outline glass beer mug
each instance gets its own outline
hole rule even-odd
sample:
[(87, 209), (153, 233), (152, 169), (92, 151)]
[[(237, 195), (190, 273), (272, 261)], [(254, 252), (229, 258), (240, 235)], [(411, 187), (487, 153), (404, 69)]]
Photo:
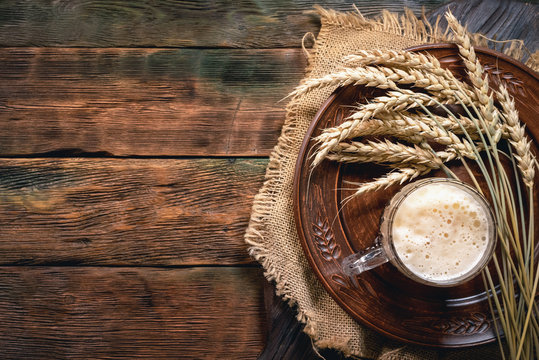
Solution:
[(403, 187), (391, 200), (384, 210), (381, 220), (380, 232), (373, 247), (346, 257), (342, 264), (344, 272), (350, 276), (355, 276), (388, 262), (392, 263), (399, 271), (411, 279), (423, 284), (440, 287), (454, 286), (464, 283), (477, 275), (488, 264), (496, 245), (496, 223), (491, 209), (486, 199), (472, 187), (458, 180), (442, 178), (429, 178), (411, 183)]

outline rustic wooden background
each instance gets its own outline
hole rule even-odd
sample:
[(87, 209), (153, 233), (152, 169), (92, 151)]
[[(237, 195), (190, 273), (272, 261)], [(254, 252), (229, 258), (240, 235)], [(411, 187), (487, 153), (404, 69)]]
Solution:
[[(353, 1), (215, 1), (31, 1), (1, 0), (0, 5), (0, 334), (1, 359), (39, 358), (252, 359), (317, 359), (292, 310), (273, 295), (273, 287), (264, 280), (260, 266), (248, 257), (243, 239), (253, 197), (262, 184), (267, 158), (278, 137), (284, 117), (284, 103), (278, 103), (299, 81), (306, 63), (299, 45), (304, 32), (318, 32), (319, 20), (308, 12), (314, 3), (340, 10), (351, 10)], [(532, 51), (537, 48), (537, 4), (477, 0), (452, 2), (453, 12), (475, 30), (502, 38), (523, 38)], [(365, 15), (375, 15), (383, 8), (400, 12), (405, 4), (418, 14), (422, 6), (438, 15), (444, 0), (363, 0), (355, 3)], [(324, 350), (326, 358), (337, 359), (341, 355)]]

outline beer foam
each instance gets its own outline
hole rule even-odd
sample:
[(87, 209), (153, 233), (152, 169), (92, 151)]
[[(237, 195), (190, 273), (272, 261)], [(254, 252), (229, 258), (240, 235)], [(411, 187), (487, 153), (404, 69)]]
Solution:
[(456, 279), (468, 274), (481, 260), (488, 247), (489, 237), (489, 215), (483, 204), (469, 193), (451, 183), (432, 183), (418, 188), (410, 193), (400, 204), (396, 211), (392, 228), (393, 243), (398, 257), (409, 270), (419, 277), (431, 281), (438, 281), (442, 282)]

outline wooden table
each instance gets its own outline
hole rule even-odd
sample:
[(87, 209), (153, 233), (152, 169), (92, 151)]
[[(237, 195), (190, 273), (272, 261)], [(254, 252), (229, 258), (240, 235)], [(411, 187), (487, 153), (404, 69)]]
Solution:
[[(0, 336), (1, 359), (37, 358), (254, 359), (316, 359), (309, 340), (294, 317), (294, 310), (275, 297), (258, 264), (249, 258), (243, 239), (253, 197), (261, 186), (269, 154), (277, 139), (284, 117), (284, 103), (278, 103), (299, 81), (306, 63), (299, 45), (305, 31), (318, 32), (318, 18), (308, 13), (315, 1), (257, 1), (235, 6), (229, 1), (5, 1), (0, 2)], [(531, 49), (537, 49), (537, 5), (502, 2), (460, 2), (452, 8), (456, 15), (470, 22), (472, 31), (481, 30), (498, 38), (521, 37)], [(429, 11), (443, 4), (442, 0), (359, 1), (358, 7), (368, 16), (385, 9), (401, 11), (404, 3), (418, 13), (423, 4)], [(323, 6), (350, 11), (353, 1), (319, 1)], [(336, 353), (325, 351), (326, 358), (340, 358)]]

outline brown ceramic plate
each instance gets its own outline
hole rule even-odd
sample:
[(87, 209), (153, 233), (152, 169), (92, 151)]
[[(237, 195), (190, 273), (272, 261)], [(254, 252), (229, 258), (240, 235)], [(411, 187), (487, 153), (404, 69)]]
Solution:
[[(351, 105), (361, 103), (379, 94), (371, 89), (350, 86), (338, 89), (325, 103), (315, 117), (305, 137), (297, 162), (294, 187), (295, 214), (298, 234), (307, 258), (313, 270), (332, 297), (356, 320), (391, 338), (417, 344), (440, 347), (458, 347), (479, 345), (494, 341), (496, 337), (481, 275), (460, 286), (449, 288), (435, 288), (415, 283), (399, 273), (390, 263), (358, 276), (357, 287), (346, 277), (340, 266), (342, 260), (349, 255), (372, 245), (378, 231), (379, 219), (386, 203), (399, 190), (398, 186), (365, 195), (354, 199), (339, 212), (339, 205), (342, 199), (352, 193), (341, 189), (349, 186), (342, 181), (366, 182), (383, 174), (383, 168), (371, 165), (339, 165), (333, 162), (325, 161), (312, 172), (308, 187), (309, 169), (308, 156), (313, 145), (312, 138), (320, 133), (321, 129), (339, 124), (347, 115)], [(528, 134), (534, 141), (532, 150), (537, 153), (537, 141), (539, 137), (539, 124), (535, 119), (539, 109), (539, 78), (532, 70), (502, 54), (485, 49), (476, 49), (479, 58), (489, 74), (490, 84), (494, 87), (502, 81), (514, 97), (522, 120), (527, 126)], [(441, 44), (416, 47), (410, 50), (428, 52), (437, 57), (443, 65), (461, 77), (465, 76), (464, 68), (455, 45)], [(457, 162), (449, 167), (465, 179), (465, 172)], [(427, 176), (444, 176), (435, 171)], [(538, 194), (536, 185), (535, 200)]]

